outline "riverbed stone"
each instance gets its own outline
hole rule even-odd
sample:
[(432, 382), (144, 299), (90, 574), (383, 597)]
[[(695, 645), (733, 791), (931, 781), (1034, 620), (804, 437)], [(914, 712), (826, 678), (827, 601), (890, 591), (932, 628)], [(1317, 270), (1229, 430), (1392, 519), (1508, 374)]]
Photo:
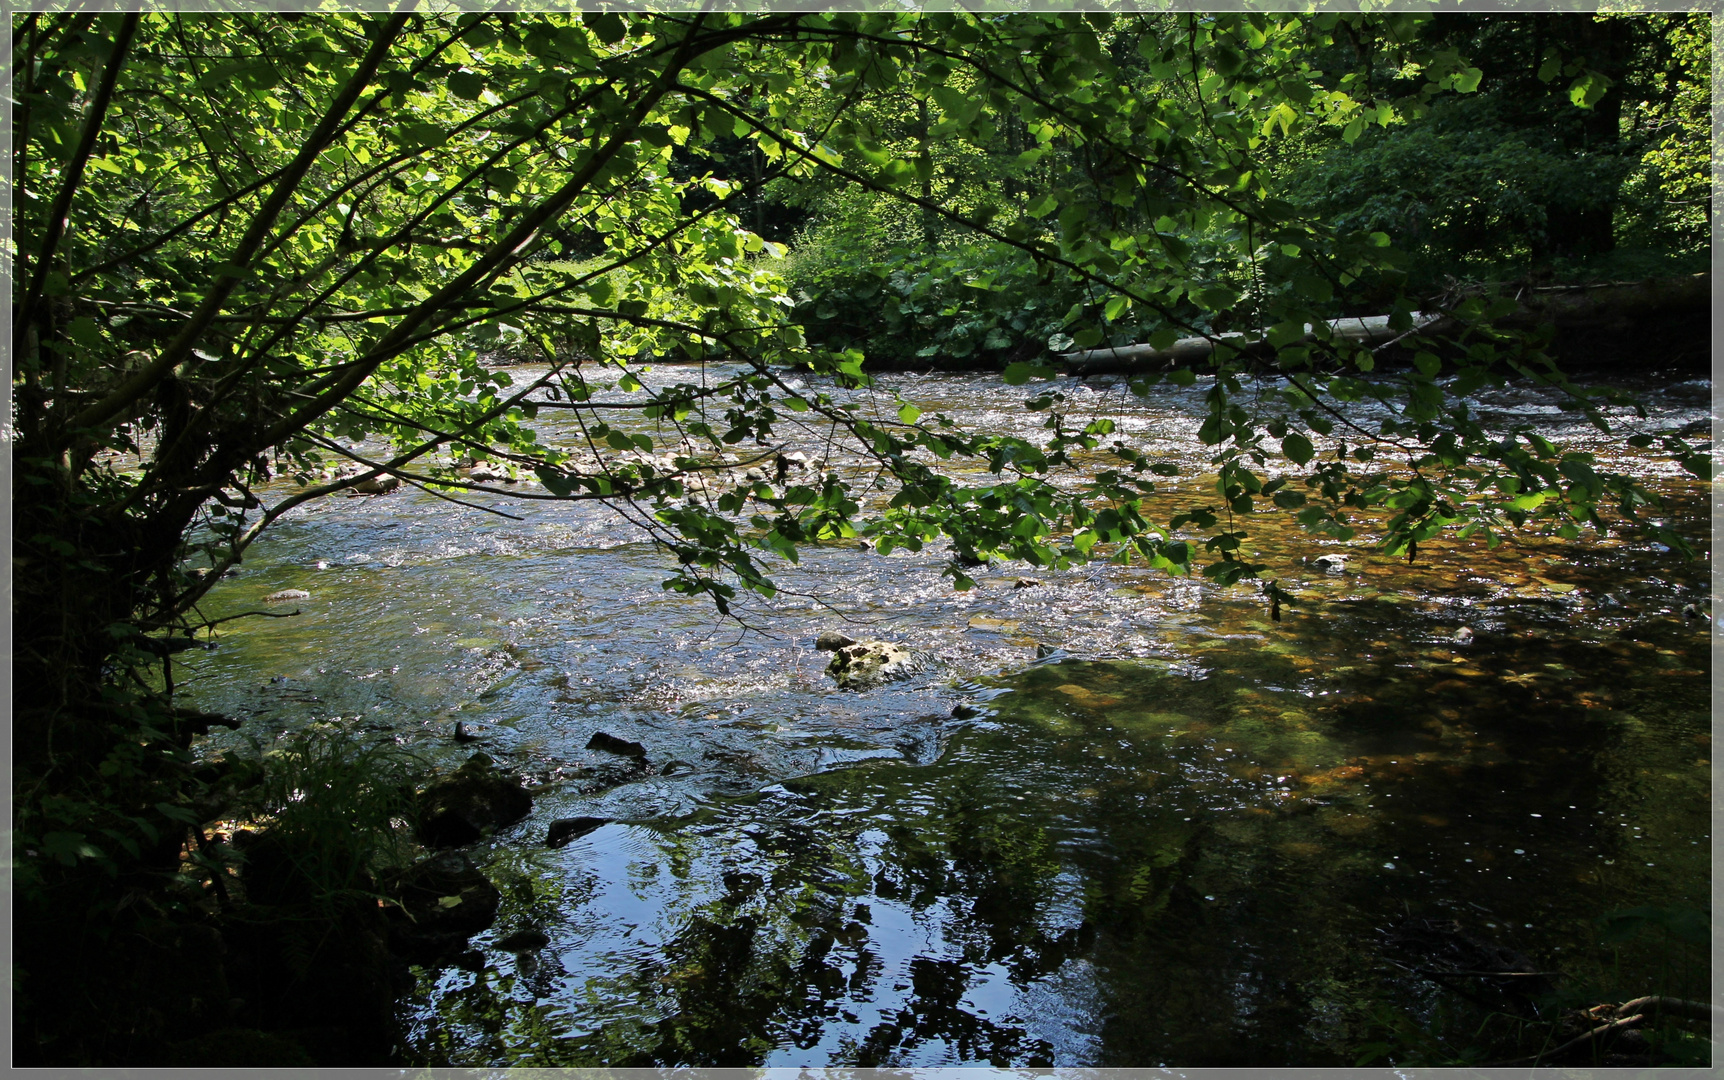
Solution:
[(465, 853), (444, 851), (409, 867), (385, 883), (385, 894), (396, 900), (399, 906), (390, 908), (391, 924), (389, 943), (392, 952), (410, 961), (431, 963), (459, 954), (470, 936), (492, 926), (502, 898), (499, 891)]
[(361, 494), (375, 495), (386, 494), (399, 488), (401, 484), (400, 477), (389, 475), (381, 475), (360, 480), (352, 485), (352, 490)]
[(263, 603), (276, 603), (307, 599), (311, 596), (308, 591), (297, 589), (285, 589), (269, 595), (264, 598)]
[(834, 652), (849, 646), (857, 644), (857, 640), (837, 631), (827, 631), (820, 634), (816, 640), (815, 645), (816, 650)]
[(597, 750), (629, 757), (644, 758), (647, 752), (644, 746), (640, 743), (620, 738), (598, 730), (590, 738), (585, 748), (591, 750)]
[(610, 822), (607, 818), (583, 816), (556, 820), (550, 823), (545, 840), (546, 847), (560, 848)]
[(431, 847), (453, 847), (477, 841), (486, 833), (519, 820), (532, 811), (532, 795), (513, 777), (503, 774), (488, 755), (477, 753), (455, 773), (430, 785), (419, 797), (420, 822), (418, 831), (421, 841)]
[(542, 949), (551, 942), (549, 936), (536, 928), (529, 927), (516, 930), (498, 939), (496, 945), (500, 950), (519, 953)]
[(906, 678), (925, 670), (932, 663), (932, 656), (928, 653), (885, 641), (864, 641), (839, 648), (825, 670), (837, 683), (840, 689), (855, 690), (867, 689), (889, 681)]
[(1347, 557), (1340, 554), (1331, 553), (1316, 557), (1312, 562), (1318, 567), (1329, 573), (1340, 573), (1345, 572)]

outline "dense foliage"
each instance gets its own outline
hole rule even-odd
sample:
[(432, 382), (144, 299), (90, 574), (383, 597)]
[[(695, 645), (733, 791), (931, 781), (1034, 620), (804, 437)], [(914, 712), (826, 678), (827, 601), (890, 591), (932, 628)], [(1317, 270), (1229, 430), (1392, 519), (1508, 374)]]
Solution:
[[(203, 719), (175, 709), (173, 655), (209, 629), (197, 601), (268, 526), (294, 507), (386, 473), (449, 498), (488, 487), (454, 471), (457, 457), (489, 457), (541, 484), (527, 497), (608, 500), (664, 542), (679, 568), (666, 586), (727, 601), (739, 585), (771, 593), (770, 562), (869, 528), (882, 548), (952, 542), (951, 579), (996, 556), (1055, 566), (1101, 554), (1233, 582), (1256, 573), (1241, 515), (1270, 504), (1343, 538), (1360, 512), (1386, 512), (1385, 547), (1404, 554), (1443, 529), (1487, 537), (1536, 523), (1570, 533), (1642, 512), (1647, 492), (1534, 435), (1484, 430), (1466, 397), (1511, 373), (1555, 382), (1603, 426), (1602, 400), (1569, 386), (1542, 355), (1488, 328), (1484, 300), (1458, 305), (1459, 341), (1408, 339), (1415, 365), (1379, 379), (1375, 353), (1330, 338), (1323, 322), (1362, 278), (1389, 283), (1397, 328), (1413, 329), (1393, 221), (1335, 219), (1289, 200), (1279, 156), (1303, 136), (1407, 157), (1448, 129), (1405, 124), (1484, 86), (1484, 71), (1415, 15), (523, 14), (276, 15), (269, 13), (21, 14), (14, 19), (14, 380), (16, 880), (34, 905), (86, 902), (94, 883), (139, 866), (172, 874), (184, 839), (213, 806), (184, 751)], [(906, 404), (884, 420), (789, 382), (794, 366), (847, 386), (866, 381), (860, 312), (885, 325), (910, 358), (997, 356), (1013, 384), (1043, 375), (1043, 348), (1245, 329), (1257, 343), (1222, 343), (1208, 371), (1215, 503), (1165, 523), (1146, 519), (1138, 504), (1166, 467), (1115, 441), (1105, 420), (1072, 430), (1049, 392), (1029, 401), (1049, 417), (1043, 442), (975, 436)], [(788, 425), (813, 425), (875, 456), (895, 490), (884, 518), (859, 520), (857, 495), (837, 473), (704, 495), (694, 483), (728, 447), (770, 447)], [(743, 374), (709, 381), (698, 367), (642, 404), (595, 400), (607, 386), (636, 389), (643, 363), (722, 359), (743, 362)], [(800, 215), (833, 243), (861, 235), (849, 254), (786, 248), (759, 235)], [(1646, 143), (1638, 177), (1689, 175), (1695, 164), (1671, 138)], [(1686, 37), (1671, 122), (1693, 123), (1697, 47)], [(541, 443), (533, 418), (554, 408), (580, 421), (584, 446)], [(1579, 109), (1595, 108), (1603, 74), (1564, 53)], [(547, 364), (522, 381), (488, 360), (503, 351)], [(1531, 145), (1505, 167), (1533, 177), (1548, 169)], [(668, 441), (622, 430), (624, 414), (659, 422)], [(1379, 401), (1391, 418), (1366, 430), (1350, 407)], [(1111, 468), (1076, 471), (1074, 453), (1111, 451)], [(943, 471), (954, 458), (986, 466), (980, 480)], [(1299, 480), (1267, 478), (1278, 457), (1302, 469)], [(362, 467), (333, 479), (318, 470), (338, 458)], [(1690, 446), (1667, 438), (1666, 449), (1699, 468)], [(1520, 211), (1480, 209), (1482, 229)]]

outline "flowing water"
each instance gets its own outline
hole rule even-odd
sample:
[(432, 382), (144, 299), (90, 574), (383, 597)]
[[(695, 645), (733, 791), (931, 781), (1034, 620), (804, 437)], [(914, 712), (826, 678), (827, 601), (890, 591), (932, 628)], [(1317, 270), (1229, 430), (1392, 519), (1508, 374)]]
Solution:
[[(882, 555), (852, 543), (812, 551), (774, 575), (784, 593), (738, 606), (744, 627), (661, 587), (671, 561), (603, 506), (480, 498), (520, 516), (514, 521), (406, 492), (309, 504), (284, 519), (204, 605), (208, 618), (255, 609), (277, 589), (307, 589), (295, 619), (238, 619), (179, 667), (195, 703), (246, 718), (245, 736), (262, 742), (316, 720), (397, 743), (443, 769), (469, 756), (449, 738), (458, 718), (492, 757), (539, 788), (534, 813), (474, 849), (506, 898), (497, 927), (477, 937), (486, 968), (425, 970), (403, 1007), (417, 1059), (452, 1064), (1337, 1065), (1387, 1042), (1432, 1061), (1515, 1048), (1516, 1024), (1557, 1007), (1659, 993), (1705, 998), (1711, 973), (1690, 921), (1709, 901), (1710, 622), (1681, 611), (1706, 599), (1707, 567), (1633, 537), (1421, 545), (1415, 565), (1377, 555), (1367, 531), (1348, 544), (1305, 535), (1285, 512), (1252, 516), (1249, 545), (1298, 603), (1273, 621), (1258, 591), (1103, 563), (1062, 572), (987, 567), (964, 593), (939, 574), (946, 551)], [(1157, 498), (1166, 506), (1212, 502), (1195, 433), (1205, 388), (1160, 388), (1148, 399), (1063, 381), (1069, 417), (1113, 416), (1122, 438), (1185, 469)], [(1706, 489), (1662, 460), (1611, 451), (1537, 391), (1487, 395), (1487, 419), (1528, 420), (1670, 495), (1677, 529), (1710, 549)], [(1036, 431), (1021, 390), (982, 375), (893, 376), (904, 396), (977, 430)], [(858, 693), (836, 691), (811, 641), (826, 628), (923, 647), (940, 663), (917, 678)], [(1514, 995), (1511, 981), (1437, 973), (1436, 950), (1509, 949), (1541, 971), (1538, 994)], [(1655, 428), (1706, 420), (1709, 383), (1647, 388)], [(618, 757), (584, 747), (597, 730), (646, 745), (650, 770), (619, 782)], [(544, 845), (547, 822), (581, 815), (610, 821), (563, 848)], [(491, 943), (528, 925), (550, 936), (547, 948), (512, 956)], [(1628, 909), (1646, 932), (1601, 944), (1600, 918)], [(1311, 561), (1330, 552), (1349, 556), (1339, 573)], [(572, 438), (546, 421), (541, 439)]]

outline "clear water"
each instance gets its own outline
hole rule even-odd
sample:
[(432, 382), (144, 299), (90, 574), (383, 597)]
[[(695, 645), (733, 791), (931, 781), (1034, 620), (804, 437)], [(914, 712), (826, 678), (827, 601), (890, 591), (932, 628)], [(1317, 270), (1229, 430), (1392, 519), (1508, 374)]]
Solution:
[[(775, 575), (784, 594), (739, 608), (745, 628), (660, 587), (670, 561), (605, 507), (486, 499), (523, 520), (507, 520), (410, 492), (312, 503), (288, 516), (205, 605), (210, 618), (250, 609), (284, 587), (309, 590), (296, 619), (240, 619), (180, 666), (197, 704), (243, 716), (254, 739), (325, 720), (391, 739), (442, 768), (472, 752), (449, 739), (456, 718), (486, 740), (483, 750), (543, 789), (532, 816), (475, 849), (505, 893), (503, 917), (478, 947), (526, 924), (547, 932), (551, 946), (521, 958), (487, 948), (487, 971), (427, 970), (403, 1007), (418, 1060), (457, 1065), (1335, 1065), (1386, 1038), (1438, 1060), (1464, 1046), (1512, 1054), (1515, 1025), (1483, 1021), (1493, 1008), (1420, 976), (1384, 932), (1408, 915), (1457, 920), (1471, 938), (1507, 946), (1563, 977), (1555, 993), (1588, 1003), (1658, 993), (1707, 998), (1706, 953), (1653, 934), (1603, 946), (1598, 919), (1625, 908), (1706, 909), (1710, 887), (1710, 625), (1680, 612), (1706, 595), (1707, 569), (1637, 539), (1422, 544), (1416, 565), (1303, 534), (1284, 513), (1253, 516), (1250, 543), (1298, 603), (1273, 622), (1257, 592), (1104, 564), (1038, 576), (1040, 587), (1013, 588), (1023, 568), (991, 567), (964, 593), (939, 576), (944, 552), (882, 556), (854, 545), (815, 550)], [(1124, 439), (1186, 466), (1164, 504), (1208, 502), (1196, 431), (1203, 387), (1148, 398), (1065, 383), (1070, 416), (1112, 415)], [(1535, 392), (1510, 389), (1483, 403), (1496, 419), (1534, 418), (1552, 438), (1588, 447), (1672, 497), (1676, 525), (1709, 549), (1706, 488), (1652, 457), (1622, 457)], [(912, 644), (941, 659), (926, 676), (857, 694), (835, 691), (811, 642), (825, 628)], [(976, 429), (1033, 431), (1019, 389), (969, 375), (894, 378), (905, 396)], [(597, 730), (645, 744), (654, 775), (611, 786), (604, 753), (582, 749)], [(1674, 428), (1707, 417), (1708, 383), (1647, 390), (1655, 424)], [(543, 847), (546, 822), (584, 814), (614, 821), (559, 850)], [(1329, 574), (1308, 560), (1344, 549), (1345, 572)], [(791, 445), (827, 452), (814, 431)], [(547, 419), (540, 437), (573, 439)]]

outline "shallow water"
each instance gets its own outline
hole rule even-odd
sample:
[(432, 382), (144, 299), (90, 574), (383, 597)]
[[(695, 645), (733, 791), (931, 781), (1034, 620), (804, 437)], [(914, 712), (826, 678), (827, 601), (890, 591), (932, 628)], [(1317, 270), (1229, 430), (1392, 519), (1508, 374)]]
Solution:
[[(1411, 915), (1457, 920), (1471, 938), (1507, 946), (1563, 977), (1554, 992), (1595, 1001), (1659, 992), (1706, 997), (1704, 956), (1655, 933), (1602, 947), (1597, 919), (1628, 908), (1706, 909), (1709, 886), (1710, 625), (1680, 612), (1706, 595), (1706, 568), (1636, 539), (1421, 545), (1416, 565), (1303, 534), (1285, 513), (1253, 515), (1251, 544), (1297, 603), (1274, 622), (1252, 586), (1229, 589), (1111, 564), (1036, 574), (1039, 587), (1013, 588), (1022, 568), (990, 567), (966, 593), (939, 576), (944, 555), (828, 547), (773, 575), (786, 592), (739, 608), (750, 631), (660, 587), (671, 562), (604, 507), (488, 499), (525, 519), (511, 522), (410, 492), (314, 503), (288, 516), (204, 606), (209, 618), (251, 609), (277, 589), (308, 589), (296, 619), (241, 619), (180, 666), (198, 705), (244, 716), (253, 739), (324, 720), (390, 739), (443, 767), (468, 756), (448, 738), (455, 718), (487, 740), (482, 749), (545, 790), (530, 817), (477, 851), (505, 893), (504, 915), (476, 946), (528, 924), (550, 935), (550, 947), (520, 958), (488, 948), (488, 971), (427, 971), (404, 1007), (419, 1060), (455, 1064), (1351, 1065), (1368, 1043), (1430, 1035), (1433, 1060), (1461, 1045), (1514, 1048), (1510, 1022), (1468, 1039), (1489, 1012), (1528, 1008), (1428, 977), (1386, 931)], [(1188, 472), (1158, 499), (1206, 501), (1195, 431), (1203, 389), (1160, 388), (1149, 400), (1065, 382), (1070, 416), (1111, 415), (1132, 444), (1180, 462)], [(942, 663), (923, 677), (862, 693), (835, 692), (811, 639), (832, 627), (930, 649)], [(1021, 390), (978, 376), (898, 376), (891, 383), (924, 408), (990, 430), (1027, 430)], [(1652, 457), (1608, 457), (1672, 497), (1679, 530), (1709, 549), (1704, 487)], [(1510, 389), (1485, 401), (1486, 415), (1536, 419), (1548, 436), (1604, 452), (1594, 435), (1533, 392)], [(604, 753), (582, 749), (597, 730), (647, 745), (653, 776), (609, 787)], [(1674, 428), (1706, 417), (1710, 386), (1691, 383), (1647, 391), (1656, 425)], [(547, 821), (586, 814), (614, 821), (559, 850), (542, 846)], [(1308, 561), (1337, 550), (1351, 556), (1340, 574)]]

